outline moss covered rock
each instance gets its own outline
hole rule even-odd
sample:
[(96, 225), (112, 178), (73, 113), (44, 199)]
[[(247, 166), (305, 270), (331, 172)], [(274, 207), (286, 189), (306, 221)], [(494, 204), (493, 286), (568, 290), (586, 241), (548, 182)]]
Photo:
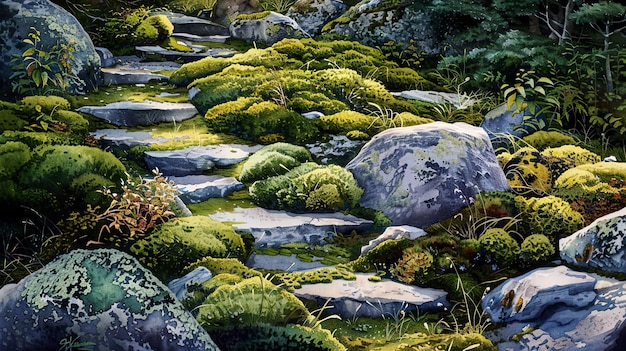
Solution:
[(55, 350), (77, 338), (97, 350), (141, 349), (150, 350), (217, 350), (216, 346), (197, 321), (183, 307), (169, 290), (131, 256), (114, 250), (100, 249), (96, 250), (75, 250), (68, 254), (60, 256), (40, 270), (23, 279), (19, 284), (3, 287), (3, 298), (0, 310), (0, 346), (4, 349), (27, 350)]
[(238, 15), (230, 24), (229, 29), (232, 37), (250, 42), (255, 42), (264, 45), (271, 45), (285, 38), (301, 38), (309, 36), (294, 20), (284, 15), (274, 12), (266, 11), (258, 13)]
[(284, 174), (304, 162), (312, 161), (311, 154), (306, 148), (285, 143), (274, 143), (266, 146), (260, 149), (250, 156), (243, 165), (239, 177), (241, 181), (246, 183), (271, 177)]

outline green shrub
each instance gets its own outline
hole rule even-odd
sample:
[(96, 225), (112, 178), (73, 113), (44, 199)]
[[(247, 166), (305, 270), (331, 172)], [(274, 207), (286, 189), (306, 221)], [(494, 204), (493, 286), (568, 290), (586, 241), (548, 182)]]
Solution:
[(169, 82), (177, 86), (185, 86), (191, 83), (196, 79), (220, 72), (230, 64), (228, 58), (214, 57), (207, 57), (196, 61), (184, 64), (175, 71), (174, 71), (170, 77)]
[(434, 122), (433, 119), (417, 116), (411, 113), (407, 112), (401, 112), (403, 113), (398, 113), (393, 119), (391, 123), (397, 127), (405, 127), (409, 126), (418, 125)]
[(105, 188), (113, 188), (117, 183), (98, 174), (88, 173), (84, 173), (71, 180), (69, 187), (70, 193), (73, 194), (84, 201), (85, 203), (90, 204), (94, 207), (98, 206), (105, 209), (109, 204), (111, 200), (99, 192)]
[(326, 95), (322, 93), (313, 91), (297, 91), (292, 95), (287, 104), (287, 107), (299, 113), (304, 113), (312, 111), (317, 111), (326, 114), (331, 114), (350, 109), (347, 104), (339, 100), (330, 98)]
[(555, 254), (555, 249), (549, 238), (542, 234), (534, 234), (525, 238), (521, 246), (521, 250), (520, 257), (525, 261), (531, 263), (536, 263), (545, 261), (551, 258)]
[(593, 164), (601, 161), (601, 157), (598, 155), (590, 151), (575, 145), (565, 145), (557, 147), (549, 147), (543, 150), (541, 154), (546, 157), (557, 157), (566, 160), (574, 166), (578, 166), (584, 164)]
[(495, 347), (492, 342), (483, 335), (476, 333), (455, 333), (450, 338), (445, 341), (442, 346), (448, 351), (464, 351), (468, 350), (483, 351), (495, 351), (499, 348)]
[(570, 235), (583, 227), (584, 223), (584, 219), (582, 215), (571, 208), (570, 204), (560, 198), (551, 195), (541, 198), (525, 198), (521, 196), (516, 197), (516, 202), (522, 216), (522, 222), (529, 227), (528, 233), (542, 233), (548, 237), (554, 245), (561, 238)]
[(211, 108), (206, 112), (205, 116), (208, 126), (217, 132), (227, 132), (234, 128), (234, 126), (240, 124), (245, 117), (244, 111), (254, 104), (262, 102), (262, 100), (258, 98), (245, 97), (241, 97), (234, 101), (231, 101), (217, 105)]
[(549, 147), (553, 148), (565, 145), (575, 145), (576, 143), (575, 139), (570, 136), (557, 131), (537, 131), (529, 135), (523, 137), (522, 140), (527, 143), (531, 146), (540, 151), (542, 151)]
[(180, 274), (186, 266), (207, 256), (216, 257), (241, 257), (244, 252), (244, 245), (242, 239), (230, 226), (213, 220), (205, 216), (192, 216), (165, 223), (159, 226), (148, 236), (135, 242), (129, 249), (145, 266), (153, 271), (160, 280), (166, 281)]
[(20, 131), (6, 130), (0, 136), (0, 143), (4, 143), (10, 141), (22, 142), (32, 149), (45, 145), (51, 146), (58, 145), (70, 145), (74, 144), (72, 135), (63, 134), (52, 132), (42, 132)]
[(71, 136), (70, 140), (72, 140), (72, 145), (77, 145), (83, 142), (88, 133), (89, 122), (81, 115), (77, 112), (61, 110), (56, 112), (55, 119), (59, 122), (65, 124), (67, 127), (65, 132)]
[(252, 200), (260, 206), (272, 209), (280, 209), (295, 212), (306, 212), (311, 211), (318, 212), (335, 211), (355, 206), (363, 192), (350, 172), (336, 165), (322, 166), (310, 163), (304, 163), (284, 175), (273, 177), (255, 182), (250, 186), (249, 191)]
[(397, 262), (397, 264), (391, 267), (390, 271), (394, 277), (403, 282), (408, 284), (412, 284), (416, 281), (422, 281), (423, 276), (427, 274), (433, 263), (433, 256), (428, 252), (418, 248), (412, 247), (404, 250), (402, 254), (402, 258)]
[(6, 180), (15, 179), (20, 170), (31, 160), (31, 152), (27, 145), (20, 142), (10, 142), (12, 141), (0, 145), (0, 180)]
[(20, 130), (29, 125), (28, 120), (24, 119), (17, 115), (15, 111), (6, 109), (8, 110), (0, 110), (0, 133), (7, 131), (11, 131)]
[(273, 176), (281, 175), (304, 162), (312, 161), (311, 154), (306, 148), (285, 143), (274, 143), (266, 146), (260, 149), (247, 159), (242, 167), (239, 178), (243, 182), (251, 182), (262, 179), (266, 179)]
[(359, 112), (346, 110), (332, 115), (321, 116), (319, 119), (318, 124), (323, 131), (332, 134), (345, 134), (351, 131), (359, 131), (363, 133), (366, 133), (371, 136), (375, 134), (380, 130), (372, 127), (375, 122), (375, 117), (369, 116)]
[(144, 44), (156, 44), (170, 37), (173, 33), (174, 27), (168, 18), (164, 15), (154, 15), (147, 18), (140, 23), (135, 30), (135, 35), (138, 42)]
[(406, 239), (399, 240), (388, 240), (381, 243), (370, 250), (364, 255), (359, 257), (354, 261), (348, 264), (348, 267), (357, 272), (375, 272), (378, 270), (383, 270), (388, 271), (402, 256), (402, 252), (406, 249), (413, 246), (413, 241)]
[(276, 350), (293, 351), (345, 351), (346, 349), (329, 331), (321, 328), (312, 328), (300, 325), (290, 324), (285, 326), (279, 325), (272, 325), (264, 323), (260, 323), (257, 325), (241, 329), (238, 328), (225, 330), (221, 330), (213, 334), (213, 338), (220, 349), (234, 351)]
[(524, 147), (514, 153), (503, 168), (506, 178), (511, 188), (518, 194), (532, 194), (543, 195), (550, 192), (552, 185), (552, 175), (549, 162), (540, 152), (535, 149), (528, 147)]
[(222, 285), (209, 295), (202, 305), (198, 309), (197, 319), (206, 330), (210, 332), (226, 328), (241, 328), (253, 326), (259, 323), (265, 323), (282, 325), (292, 322), (304, 322), (309, 318), (310, 314), (302, 302), (292, 294), (262, 277), (252, 277), (244, 280), (234, 285)]
[(244, 265), (242, 262), (234, 258), (215, 258), (207, 256), (185, 267), (183, 273), (188, 273), (199, 267), (206, 267), (215, 276), (224, 273), (233, 274), (245, 279), (253, 277), (262, 277), (261, 273)]
[(27, 108), (34, 111), (36, 106), (40, 106), (41, 112), (46, 114), (50, 114), (54, 111), (61, 110), (71, 110), (71, 105), (68, 100), (62, 97), (51, 95), (45, 96), (28, 96), (23, 98), (20, 102), (22, 104)]
[(366, 133), (358, 130), (354, 130), (346, 133), (346, 137), (347, 137), (351, 140), (369, 140), (370, 138), (369, 134)]
[(520, 246), (515, 239), (512, 238), (505, 230), (498, 228), (491, 228), (486, 230), (484, 234), (478, 239), (480, 244), (493, 259), (497, 262), (500, 267), (508, 267), (515, 263), (520, 253)]

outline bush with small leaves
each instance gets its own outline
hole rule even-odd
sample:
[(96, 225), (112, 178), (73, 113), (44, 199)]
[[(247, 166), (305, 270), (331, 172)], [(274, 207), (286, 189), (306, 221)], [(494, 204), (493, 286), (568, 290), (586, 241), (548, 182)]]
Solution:
[(374, 128), (374, 123), (376, 122), (376, 118), (356, 111), (344, 111), (331, 115), (321, 116), (318, 121), (318, 124), (323, 131), (332, 134), (345, 134), (351, 131), (359, 131), (363, 133), (367, 133), (370, 137), (380, 131), (378, 128)]
[(395, 265), (391, 267), (390, 271), (393, 276), (404, 283), (411, 284), (416, 281), (423, 281), (423, 276), (427, 274), (433, 263), (433, 256), (428, 252), (414, 247), (403, 250), (402, 257)]
[(542, 233), (548, 237), (553, 244), (556, 244), (560, 238), (570, 235), (583, 227), (584, 223), (584, 218), (580, 213), (572, 209), (569, 203), (560, 198), (551, 195), (540, 198), (525, 198), (521, 196), (516, 197), (517, 206), (521, 214), (522, 222), (529, 227), (527, 232), (534, 233)]
[(312, 161), (311, 154), (306, 148), (285, 143), (276, 143), (265, 146), (257, 151), (243, 164), (239, 177), (241, 181), (246, 183), (271, 177), (284, 174), (304, 162)]
[(528, 147), (524, 147), (514, 153), (503, 168), (506, 178), (509, 184), (514, 191), (519, 194), (534, 194), (543, 195), (547, 193), (551, 190), (552, 182), (552, 176), (549, 162), (538, 150)]
[(522, 140), (539, 151), (543, 151), (545, 149), (549, 147), (553, 148), (562, 146), (567, 145), (576, 145), (576, 140), (572, 136), (564, 134), (560, 132), (556, 131), (537, 131), (529, 135), (523, 137)]
[(521, 245), (521, 251), (520, 256), (523, 261), (530, 263), (535, 263), (542, 262), (548, 260), (553, 256), (555, 252), (555, 246), (551, 243), (549, 238), (542, 234), (532, 234), (524, 239)]
[(31, 159), (31, 152), (27, 145), (20, 142), (14, 142), (10, 141), (0, 145), (0, 180), (9, 180), (13, 179), (17, 181), (16, 176)]
[(481, 246), (486, 251), (488, 255), (496, 261), (499, 266), (503, 268), (510, 266), (515, 263), (520, 253), (520, 246), (517, 241), (510, 236), (509, 233), (502, 229), (498, 228), (491, 228), (486, 230), (484, 234), (478, 239)]
[(541, 154), (546, 157), (556, 157), (564, 159), (570, 162), (573, 166), (577, 166), (585, 164), (593, 164), (601, 161), (601, 157), (598, 155), (590, 151), (575, 145), (564, 145), (557, 147), (549, 147), (543, 150)]
[(138, 42), (144, 44), (158, 44), (171, 36), (175, 27), (165, 15), (154, 15), (147, 18), (140, 23), (135, 30), (135, 37)]
[(393, 119), (391, 123), (397, 127), (405, 127), (409, 126), (418, 125), (434, 122), (434, 120), (429, 118), (417, 116), (412, 113), (408, 112), (401, 112), (403, 113), (398, 113)]
[(228, 225), (213, 220), (205, 216), (193, 216), (182, 218), (159, 225), (154, 231), (147, 236), (137, 241), (130, 247), (130, 251), (137, 257), (142, 264), (154, 272), (157, 277), (163, 281), (168, 281), (175, 277), (180, 276), (184, 268), (190, 264), (207, 256), (216, 257), (242, 257), (245, 250), (241, 237)]
[(262, 323), (284, 325), (290, 322), (304, 322), (310, 317), (310, 313), (299, 299), (281, 287), (274, 284), (262, 277), (253, 277), (244, 280), (234, 285), (222, 285), (212, 292), (198, 309), (197, 319), (206, 330), (210, 332), (236, 327), (238, 329), (253, 326)]
[(19, 103), (23, 105), (28, 109), (35, 110), (36, 106), (40, 106), (40, 109), (42, 113), (50, 114), (54, 111), (59, 110), (71, 110), (71, 105), (68, 100), (62, 97), (51, 95), (47, 96), (28, 96), (23, 98)]

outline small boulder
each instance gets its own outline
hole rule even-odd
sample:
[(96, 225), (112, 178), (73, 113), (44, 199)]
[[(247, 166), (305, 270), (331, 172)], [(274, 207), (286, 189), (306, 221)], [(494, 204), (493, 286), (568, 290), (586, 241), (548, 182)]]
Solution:
[(330, 21), (335, 19), (345, 12), (348, 8), (343, 2), (335, 0), (297, 0), (294, 4), (287, 12), (285, 15), (295, 20), (305, 32), (311, 35), (316, 35), (320, 34), (322, 27)]
[(167, 12), (165, 14), (173, 25), (174, 27), (174, 33), (187, 33), (199, 36), (229, 35), (229, 31), (227, 26), (204, 19), (196, 17), (188, 16), (183, 14)]
[(505, 322), (526, 321), (536, 320), (541, 314), (554, 305), (561, 305), (573, 307), (584, 307), (590, 305), (596, 297), (594, 289), (597, 280), (588, 274), (574, 271), (564, 266), (560, 266), (553, 268), (540, 268), (518, 277), (509, 279), (487, 294), (482, 301), (482, 308), (495, 323)]
[(361, 247), (361, 256), (365, 255), (367, 252), (381, 243), (390, 240), (398, 240), (405, 239), (414, 240), (428, 234), (422, 229), (406, 225), (401, 226), (395, 226), (387, 227), (383, 233), (376, 238), (369, 241), (368, 245)]
[(345, 280), (335, 279), (331, 283), (319, 284), (304, 284), (294, 291), (294, 295), (302, 299), (313, 300), (323, 306), (328, 301), (329, 308), (325, 312), (338, 315), (344, 318), (366, 317), (373, 318), (392, 318), (403, 312), (407, 313), (419, 309), (419, 312), (438, 312), (451, 307), (447, 299), (447, 292), (438, 289), (426, 288), (409, 285), (386, 279), (379, 282), (368, 281), (373, 274), (356, 273), (356, 280)]
[(626, 253), (626, 207), (618, 211), (599, 218), (586, 227), (569, 236), (559, 240), (560, 257), (571, 265), (582, 267), (591, 267), (610, 272), (626, 273), (626, 261), (624, 257)]
[(162, 123), (170, 123), (174, 121), (178, 122), (193, 117), (198, 113), (196, 109), (192, 104), (186, 103), (174, 103), (147, 101), (141, 102), (122, 101), (108, 104), (104, 106), (83, 106), (77, 109), (77, 111), (89, 114), (107, 121), (118, 126), (144, 126)]
[(272, 45), (285, 38), (303, 38), (309, 36), (294, 20), (284, 15), (270, 11), (257, 13), (248, 15), (239, 15), (229, 26), (231, 37), (253, 43), (258, 43), (264, 45)]
[(236, 179), (232, 177), (225, 177), (214, 175), (210, 176), (206, 175), (191, 175), (182, 177), (169, 177), (169, 180), (174, 182), (175, 186), (181, 193), (179, 196), (186, 204), (193, 204), (202, 202), (212, 198), (222, 198), (227, 196), (235, 191), (243, 189), (244, 185)]
[(487, 131), (488, 135), (492, 138), (498, 138), (498, 134), (509, 134), (521, 138), (539, 130), (547, 130), (548, 124), (545, 115), (541, 114), (537, 116), (532, 114), (528, 108), (523, 111), (515, 113), (516, 107), (515, 105), (509, 109), (505, 103), (486, 113), (480, 126)]
[(259, 248), (272, 247), (279, 247), (283, 244), (297, 242), (303, 242), (322, 245), (327, 243), (323, 239), (335, 232), (349, 232), (353, 230), (360, 231), (365, 230), (373, 225), (372, 221), (361, 219), (351, 215), (346, 215), (339, 213), (326, 213), (298, 214), (260, 208), (237, 208), (232, 212), (222, 212), (208, 215), (213, 219), (218, 221), (236, 223), (232, 225), (235, 230), (252, 234), (255, 238), (255, 246)]
[(483, 129), (463, 123), (452, 124), (441, 122), (436, 122), (415, 126), (389, 129), (374, 136), (346, 166), (354, 175), (364, 192), (359, 202), (362, 206), (382, 211), (396, 225), (408, 225), (423, 228), (453, 215), (471, 202), (471, 198), (483, 191), (508, 191), (509, 187), (504, 174), (497, 161), (494, 151), (487, 135)]
[(219, 145), (195, 146), (179, 150), (165, 151), (149, 151), (144, 153), (144, 159), (150, 169), (158, 168), (164, 175), (173, 176), (178, 176), (197, 175), (202, 173), (217, 166), (227, 166), (236, 164), (245, 160), (252, 153), (259, 149), (261, 146), (256, 146), (220, 144)]
[(322, 164), (331, 164), (344, 165), (357, 155), (362, 146), (366, 143), (362, 140), (352, 140), (344, 135), (330, 135), (330, 140), (321, 140), (310, 144), (306, 144), (306, 146), (314, 157)]
[(59, 350), (69, 339), (92, 345), (94, 350), (203, 350), (218, 350), (209, 335), (168, 289), (135, 259), (127, 254), (111, 249), (75, 250), (67, 254), (60, 256), (40, 270), (28, 276), (17, 284), (9, 284), (0, 289), (0, 350)]
[(91, 136), (98, 140), (99, 144), (102, 148), (108, 148), (112, 150), (127, 150), (136, 146), (147, 146), (155, 144), (160, 144), (174, 140), (180, 140), (188, 138), (187, 136), (179, 138), (172, 139), (161, 136), (155, 138), (151, 132), (141, 131), (131, 132), (125, 129), (100, 129), (90, 133)]
[(170, 290), (174, 293), (178, 300), (183, 300), (188, 297), (188, 289), (190, 285), (200, 285), (213, 277), (212, 273), (205, 267), (202, 266), (195, 269), (184, 276), (173, 280), (167, 285)]

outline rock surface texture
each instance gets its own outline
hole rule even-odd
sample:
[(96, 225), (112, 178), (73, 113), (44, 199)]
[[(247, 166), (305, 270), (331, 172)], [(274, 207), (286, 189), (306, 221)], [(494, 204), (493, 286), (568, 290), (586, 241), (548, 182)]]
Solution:
[(91, 344), (94, 350), (218, 350), (209, 335), (165, 286), (131, 256), (115, 250), (101, 249), (97, 250), (76, 250), (59, 257), (40, 270), (28, 276), (17, 284), (9, 284), (0, 289), (0, 350), (59, 350), (64, 343), (73, 340)]
[[(506, 282), (491, 293), (483, 300), (483, 306), (490, 305), (489, 301), (495, 297), (490, 315), (501, 316), (503, 302), (499, 299), (505, 297), (509, 288), (518, 288), (519, 292), (511, 302), (514, 310), (519, 296), (523, 295), (531, 300), (522, 302), (524, 310), (529, 307), (538, 314), (530, 320), (514, 321), (510, 318), (505, 321), (507, 325), (486, 335), (497, 344), (500, 351), (533, 351), (548, 350), (553, 351), (578, 350), (593, 351), (624, 350), (625, 341), (624, 334), (626, 315), (626, 283), (612, 280), (585, 273), (577, 272), (561, 267), (546, 269), (540, 269)], [(532, 296), (534, 291), (523, 287), (543, 287), (535, 292), (539, 296)], [(511, 341), (514, 336), (520, 341)], [(523, 312), (512, 317), (522, 316)]]
[(222, 212), (209, 215), (212, 219), (224, 222), (234, 222), (233, 226), (234, 230), (250, 233), (255, 237), (255, 246), (260, 248), (267, 247), (280, 247), (281, 244), (297, 242), (304, 242), (314, 244), (326, 244), (323, 239), (335, 231), (340, 232), (364, 230), (372, 226), (373, 222), (352, 216), (339, 213), (325, 214), (320, 213), (308, 214), (297, 214), (260, 208), (236, 208), (234, 212)]
[(621, 210), (599, 218), (589, 225), (568, 237), (560, 239), (559, 246), (561, 258), (571, 264), (576, 266), (597, 268), (604, 271), (626, 273), (626, 244), (626, 208)]
[(174, 103), (147, 101), (141, 102), (121, 101), (102, 106), (83, 106), (77, 109), (77, 111), (90, 114), (119, 126), (146, 126), (161, 123), (170, 123), (174, 121), (179, 122), (192, 117), (198, 113), (196, 109), (192, 104), (186, 103)]
[(144, 153), (144, 158), (150, 169), (158, 168), (164, 175), (173, 176), (178, 176), (197, 175), (216, 166), (226, 166), (233, 165), (245, 160), (252, 153), (259, 149), (261, 146), (256, 146), (220, 144), (219, 145), (197, 146), (185, 148), (180, 150), (164, 151), (150, 151)]
[(300, 298), (316, 301), (322, 305), (330, 298), (328, 305), (333, 307), (326, 312), (333, 314), (337, 314), (345, 318), (352, 318), (361, 316), (375, 318), (386, 318), (397, 316), (401, 311), (408, 312), (413, 311), (418, 307), (420, 312), (435, 311), (440, 311), (450, 307), (446, 291), (408, 285), (389, 280), (384, 280), (380, 282), (372, 282), (368, 280), (371, 274), (356, 273), (356, 280), (334, 280), (330, 283), (322, 284), (306, 284), (293, 292)]
[(229, 28), (231, 37), (252, 43), (254, 42), (269, 46), (285, 38), (301, 38), (310, 36), (292, 19), (282, 14), (272, 12), (264, 12), (268, 15), (250, 18), (244, 17), (237, 18), (231, 23)]
[(417, 228), (410, 226), (393, 226), (387, 227), (383, 233), (376, 238), (369, 241), (368, 245), (361, 247), (361, 255), (365, 255), (367, 252), (381, 243), (390, 240), (398, 240), (405, 239), (414, 240), (418, 238), (427, 234), (423, 229)]
[(409, 225), (422, 228), (451, 216), (471, 202), (471, 198), (481, 191), (504, 191), (509, 189), (504, 173), (499, 166), (488, 136), (482, 128), (474, 127), (464, 123), (451, 124), (442, 122), (436, 122), (417, 126), (389, 129), (373, 137), (355, 158), (349, 162), (346, 168), (351, 170), (359, 184), (365, 190), (360, 202), (362, 206), (382, 211), (396, 225)]
[(169, 180), (174, 182), (175, 186), (181, 193), (179, 197), (187, 204), (199, 203), (208, 200), (209, 198), (224, 197), (229, 195), (233, 192), (244, 188), (244, 184), (232, 177), (225, 177), (214, 175), (210, 176), (204, 175), (190, 175), (182, 177), (169, 177)]
[(316, 35), (320, 33), (323, 26), (328, 22), (338, 17), (347, 10), (347, 6), (343, 4), (343, 2), (335, 0), (298, 0), (285, 15), (295, 20), (304, 31), (310, 35)]
[(41, 41), (38, 48), (49, 52), (54, 45), (74, 43), (75, 51), (71, 69), (74, 74), (84, 82), (71, 81), (67, 92), (74, 94), (93, 90), (100, 84), (102, 79), (100, 69), (101, 65), (99, 56), (90, 38), (76, 18), (61, 7), (48, 0), (35, 0), (23, 1), (3, 0), (0, 4), (0, 92), (11, 92), (11, 85), (9, 78), (13, 73), (11, 60), (14, 54), (21, 55), (29, 46), (22, 41), (27, 38), (31, 27), (33, 27), (41, 32)]

